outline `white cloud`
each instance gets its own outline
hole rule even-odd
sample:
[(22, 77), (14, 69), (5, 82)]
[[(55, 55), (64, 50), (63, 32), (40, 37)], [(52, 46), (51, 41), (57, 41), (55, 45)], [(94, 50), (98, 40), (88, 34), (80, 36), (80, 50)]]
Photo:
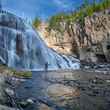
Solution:
[[(71, 1), (65, 0), (53, 0), (53, 1), (56, 5), (58, 7), (63, 9), (67, 9), (75, 3), (73, 1), (71, 4)], [(74, 8), (74, 7), (73, 6), (73, 8)]]
[(68, 8), (68, 3), (67, 5), (64, 1), (60, 0), (53, 0), (56, 5), (61, 8), (65, 8), (63, 9)]

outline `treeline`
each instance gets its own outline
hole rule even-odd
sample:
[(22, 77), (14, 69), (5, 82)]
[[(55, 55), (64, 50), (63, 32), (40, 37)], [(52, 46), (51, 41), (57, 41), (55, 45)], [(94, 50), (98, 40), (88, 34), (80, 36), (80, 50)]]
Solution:
[[(98, 0), (92, 0), (90, 3), (89, 0), (84, 0), (83, 4), (73, 12), (67, 13), (60, 13), (56, 15), (51, 17), (48, 21), (49, 25), (48, 27), (48, 31), (50, 31), (52, 29), (60, 31), (60, 23), (62, 22), (66, 22), (64, 23), (70, 24), (72, 21), (72, 23), (78, 21), (80, 22), (78, 23), (82, 23), (84, 22), (84, 18), (88, 16), (92, 16), (94, 12), (99, 12), (104, 10), (110, 8), (110, 0), (99, 0), (99, 2), (96, 1)], [(33, 25), (35, 28), (39, 28), (38, 27), (41, 23), (42, 22), (39, 18), (35, 18), (35, 20), (33, 21)]]
[(110, 8), (110, 0), (100, 0), (100, 2), (95, 1), (97, 0), (92, 0), (91, 4), (89, 1), (90, 0), (84, 0), (84, 2), (78, 9), (73, 12), (68, 14), (66, 13), (61, 13), (51, 17), (51, 19), (49, 21), (49, 30), (53, 29), (58, 30), (60, 30), (60, 26), (59, 28), (61, 22), (66, 22), (68, 24), (78, 21), (80, 22), (78, 23), (84, 23), (84, 18), (88, 16), (92, 16), (94, 12), (99, 12), (104, 10)]

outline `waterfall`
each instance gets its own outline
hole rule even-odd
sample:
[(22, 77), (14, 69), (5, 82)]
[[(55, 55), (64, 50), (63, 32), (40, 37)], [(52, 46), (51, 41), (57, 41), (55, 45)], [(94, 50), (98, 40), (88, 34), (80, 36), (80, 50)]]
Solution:
[(72, 57), (73, 58), (66, 57), (68, 56), (61, 55), (47, 47), (47, 46), (44, 42), (40, 37), (39, 35), (33, 28), (20, 18), (10, 13), (6, 12), (2, 12), (1, 14), (0, 12), (0, 58), (1, 62), (5, 63), (6, 64), (10, 67), (17, 68), (15, 69), (33, 70), (42, 70), (46, 69), (46, 68), (50, 70), (65, 69), (78, 69), (80, 68), (80, 64), (79, 60)]

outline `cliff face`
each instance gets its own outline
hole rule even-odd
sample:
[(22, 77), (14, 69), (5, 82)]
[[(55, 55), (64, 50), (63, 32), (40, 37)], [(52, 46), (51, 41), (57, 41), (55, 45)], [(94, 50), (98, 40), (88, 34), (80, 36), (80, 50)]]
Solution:
[(83, 60), (91, 61), (96, 62), (96, 61), (103, 62), (107, 61), (108, 63), (110, 60), (110, 55), (109, 57), (110, 49), (110, 14), (108, 10), (106, 10), (106, 11), (98, 13), (93, 13), (95, 14), (91, 17), (86, 17), (84, 23), (84, 25), (83, 26), (78, 24), (79, 23), (74, 24), (73, 28), (74, 30), (74, 36), (76, 40), (77, 44), (79, 48), (80, 59)]
[(76, 39), (75, 40), (77, 43), (79, 50), (80, 59), (83, 60), (89, 60), (94, 62), (99, 61), (108, 61), (109, 63), (110, 59), (109, 53), (110, 51), (110, 16), (109, 11), (105, 11), (104, 13), (96, 13), (91, 17), (86, 17), (84, 22), (83, 26), (78, 23), (74, 24), (73, 28), (74, 30), (74, 36), (72, 36)]
[(42, 38), (46, 43), (48, 46), (49, 47), (55, 50), (60, 53), (67, 54), (72, 54), (73, 53), (72, 48), (72, 37), (70, 37), (65, 29), (65, 28), (62, 24), (62, 27), (63, 33), (58, 32), (60, 31), (54, 30), (52, 28), (52, 30), (48, 32), (47, 27), (48, 29), (48, 23), (46, 23), (42, 22), (38, 29), (38, 31)]
[[(55, 30), (51, 30), (51, 32), (43, 35), (45, 36), (44, 40), (46, 40), (47, 44), (54, 49), (59, 52), (69, 54), (74, 54), (78, 56), (79, 56), (80, 60), (96, 62), (109, 62), (110, 60), (110, 54), (109, 56), (110, 50), (110, 12), (109, 10), (105, 10), (107, 11), (96, 13), (94, 13), (94, 15), (90, 17), (86, 17), (84, 20), (83, 24), (82, 24), (79, 22), (71, 23), (67, 28), (67, 24), (65, 22), (61, 22), (62, 33)], [(40, 33), (42, 33), (45, 31), (41, 32), (42, 28), (40, 28)]]

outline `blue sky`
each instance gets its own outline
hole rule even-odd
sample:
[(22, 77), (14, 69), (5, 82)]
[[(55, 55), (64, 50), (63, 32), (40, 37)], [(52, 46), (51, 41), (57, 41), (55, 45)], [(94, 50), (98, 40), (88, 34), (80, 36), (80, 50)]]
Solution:
[(80, 6), (83, 0), (1, 0), (4, 8), (5, 9), (14, 13), (18, 15), (18, 16), (22, 16), (23, 18), (34, 19), (36, 16), (41, 18), (41, 19), (45, 20), (51, 16), (59, 12), (68, 11), (74, 10), (76, 7)]
[(37, 16), (44, 20), (55, 14), (59, 12), (66, 11), (74, 10), (74, 8), (79, 6), (82, 2), (82, 0), (2, 0), (3, 8), (17, 14), (17, 15), (21, 16), (25, 18), (27, 17), (28, 19), (32, 19), (36, 17)]

